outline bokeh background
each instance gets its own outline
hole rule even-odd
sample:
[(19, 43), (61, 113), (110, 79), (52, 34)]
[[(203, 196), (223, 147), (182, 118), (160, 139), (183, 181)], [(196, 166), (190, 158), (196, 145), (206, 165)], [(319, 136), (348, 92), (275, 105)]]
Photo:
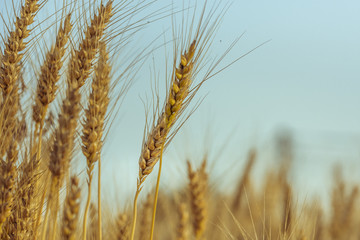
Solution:
[[(208, 156), (213, 181), (217, 181), (225, 192), (235, 188), (234, 181), (245, 164), (247, 153), (251, 147), (259, 151), (254, 174), (261, 180), (264, 170), (277, 165), (284, 147), (292, 159), (291, 180), (298, 190), (299, 197), (317, 194), (324, 199), (328, 196), (333, 167), (341, 165), (349, 181), (360, 181), (360, 112), (359, 108), (360, 98), (360, 27), (360, 1), (311, 0), (295, 1), (278, 0), (270, 1), (261, 0), (253, 1), (233, 0), (224, 17), (214, 39), (213, 45), (208, 54), (209, 58), (219, 57), (238, 36), (244, 35), (219, 66), (219, 69), (266, 41), (271, 40), (206, 82), (199, 92), (194, 102), (205, 99), (174, 139), (165, 154), (161, 188), (166, 189), (186, 183), (186, 159), (196, 163)], [(145, 124), (144, 101), (151, 99), (154, 71), (158, 74), (158, 83), (163, 83), (165, 74), (164, 59), (172, 50), (172, 22), (171, 13), (183, 9), (183, 1), (158, 0), (137, 16), (140, 17), (164, 7), (161, 19), (153, 19), (129, 41), (129, 51), (143, 49), (155, 40), (149, 48), (154, 50), (138, 71), (114, 121), (105, 143), (103, 154), (103, 171), (104, 193), (111, 198), (130, 200), (133, 196), (138, 170), (138, 162)], [(1, 12), (5, 22), (13, 15), (11, 10), (18, 5), (17, 1), (0, 0)], [(42, 10), (40, 16), (45, 17), (48, 10), (61, 9), (63, 1), (49, 0)], [(150, 191), (154, 186), (154, 173), (147, 182), (144, 191)], [(185, 1), (191, 7), (204, 5), (204, 1)], [(44, 36), (51, 38), (54, 31), (50, 25)], [(220, 9), (228, 6), (226, 1), (220, 1)], [(217, 1), (208, 0), (206, 5), (211, 6)], [(86, 162), (79, 153), (76, 160)], [(7, 25), (2, 24), (0, 29), (2, 34)], [(181, 14), (175, 14), (175, 18), (181, 19)]]

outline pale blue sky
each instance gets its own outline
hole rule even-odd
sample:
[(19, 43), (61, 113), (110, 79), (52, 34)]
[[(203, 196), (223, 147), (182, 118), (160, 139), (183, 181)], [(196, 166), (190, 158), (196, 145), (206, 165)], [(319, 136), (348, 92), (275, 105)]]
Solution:
[[(350, 176), (360, 171), (359, 156), (360, 134), (360, 81), (360, 14), (360, 2), (355, 0), (345, 1), (306, 0), (300, 1), (277, 0), (269, 1), (262, 0), (250, 1), (234, 0), (226, 14), (214, 41), (214, 46), (209, 53), (209, 57), (220, 55), (235, 38), (246, 32), (243, 37), (227, 57), (223, 65), (270, 39), (272, 40), (209, 81), (198, 93), (199, 98), (207, 95), (203, 103), (186, 124), (165, 155), (165, 171), (163, 184), (167, 187), (170, 177), (176, 181), (185, 180), (185, 157), (192, 157), (194, 162), (199, 162), (205, 150), (204, 145), (210, 144), (213, 159), (230, 135), (228, 148), (214, 164), (213, 171), (214, 176), (219, 176), (229, 170), (229, 179), (239, 171), (229, 168), (235, 161), (240, 170), (248, 149), (254, 146), (260, 151), (259, 167), (269, 165), (269, 161), (264, 161), (273, 155), (273, 137), (280, 128), (290, 129), (293, 133), (295, 145), (295, 183), (303, 187), (305, 192), (321, 187), (330, 173), (330, 166), (339, 159), (345, 162)], [(144, 123), (144, 109), (141, 99), (151, 95), (149, 72), (153, 65), (150, 58), (140, 71), (125, 99), (105, 145), (104, 166), (104, 182), (108, 183), (115, 178), (121, 193), (133, 193), (137, 175), (137, 164), (141, 146)], [(167, 41), (171, 38), (171, 17), (151, 23), (132, 40), (140, 49), (166, 30)], [(148, 11), (150, 12), (169, 4), (170, 0), (158, 0)], [(162, 48), (153, 53), (153, 60), (163, 62), (165, 54)], [(50, 0), (45, 8), (52, 10), (54, 1)], [(177, 1), (173, 8), (180, 10), (182, 1)], [(165, 40), (161, 37), (153, 46), (161, 45)], [(8, 0), (0, 0), (1, 7), (5, 3), (10, 6)], [(167, 51), (171, 53), (172, 45), (167, 44)], [(151, 186), (154, 179), (150, 178), (146, 184)], [(162, 72), (163, 63), (156, 71)], [(203, 1), (195, 1), (200, 6)], [(212, 4), (214, 0), (209, 0), (207, 4)]]

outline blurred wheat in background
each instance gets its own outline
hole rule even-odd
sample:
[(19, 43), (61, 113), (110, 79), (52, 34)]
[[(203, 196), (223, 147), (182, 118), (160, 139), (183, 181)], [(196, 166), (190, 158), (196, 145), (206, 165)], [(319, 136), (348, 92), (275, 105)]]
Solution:
[[(242, 32), (221, 50), (221, 55), (212, 55), (215, 36), (222, 27), (221, 23), (231, 5), (220, 1), (183, 1), (181, 9), (176, 8), (173, 3), (155, 9), (156, 1), (103, 0), (93, 1), (11, 0), (1, 5), (0, 105), (0, 239), (179, 239), (277, 239), (360, 240), (359, 184), (346, 181), (339, 166), (334, 172), (331, 192), (324, 201), (313, 196), (300, 198), (292, 180), (294, 166), (293, 145), (291, 134), (278, 135), (276, 150), (278, 162), (261, 174), (254, 172), (255, 165), (262, 165), (258, 156), (263, 153), (255, 148), (248, 149), (248, 156), (242, 159), (243, 169), (233, 166), (237, 180), (232, 179), (225, 185), (219, 183), (230, 175), (214, 176), (214, 163), (221, 161), (205, 150), (197, 161), (186, 156), (180, 161), (165, 154), (176, 134), (182, 131), (188, 120), (201, 106), (204, 96), (197, 96), (208, 81), (226, 71), (263, 44), (255, 45), (245, 53), (234, 53)], [(138, 158), (130, 159), (138, 168), (127, 181), (104, 184), (101, 163), (108, 162), (106, 143), (121, 145), (111, 139), (110, 129), (118, 123), (120, 105), (137, 78), (147, 79), (150, 84), (143, 84), (143, 90), (151, 96), (141, 97), (145, 107), (145, 123), (140, 126), (123, 126), (136, 129), (145, 127)], [(147, 27), (162, 19), (171, 24), (159, 34), (148, 36)], [(128, 185), (133, 187), (131, 196), (121, 196), (118, 202), (102, 192), (119, 191)], [(175, 184), (176, 180), (166, 178), (166, 184), (162, 184), (161, 172), (182, 174), (185, 181)], [(148, 43), (144, 46), (136, 44), (141, 32), (146, 32)], [(231, 141), (229, 137), (217, 150), (221, 155)], [(237, 112), (236, 102), (229, 102), (228, 107)], [(165, 57), (158, 59), (158, 49), (164, 49)], [(188, 150), (185, 144), (179, 147), (184, 154)], [(144, 74), (143, 67), (150, 67), (150, 74)], [(212, 149), (211, 141), (205, 148)]]

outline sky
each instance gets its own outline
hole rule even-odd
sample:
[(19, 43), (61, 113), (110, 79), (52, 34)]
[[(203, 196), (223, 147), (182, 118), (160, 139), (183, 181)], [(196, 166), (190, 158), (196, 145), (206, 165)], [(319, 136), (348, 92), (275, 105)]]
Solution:
[[(197, 94), (195, 101), (205, 98), (202, 103), (182, 128), (166, 151), (164, 159), (163, 187), (180, 184), (186, 181), (185, 168), (185, 160), (189, 159), (196, 164), (201, 161), (205, 153), (209, 153), (213, 175), (217, 178), (226, 175), (230, 180), (224, 180), (223, 185), (226, 189), (229, 183), (244, 166), (248, 150), (253, 147), (259, 151), (259, 157), (255, 174), (259, 174), (267, 166), (277, 164), (274, 158), (274, 144), (277, 133), (285, 131), (291, 133), (294, 147), (293, 181), (305, 195), (319, 190), (327, 194), (323, 187), (328, 182), (333, 165), (340, 162), (350, 179), (360, 180), (357, 176), (360, 169), (359, 153), (360, 137), (360, 81), (360, 27), (360, 1), (310, 0), (297, 1), (277, 0), (270, 1), (262, 0), (250, 1), (234, 0), (228, 9), (215, 36), (213, 44), (207, 55), (210, 60), (222, 54), (235, 39), (244, 34), (219, 67), (226, 65), (264, 42), (269, 41), (208, 81)], [(157, 39), (150, 48), (154, 50), (148, 60), (139, 68), (134, 82), (124, 98), (117, 116), (113, 123), (104, 147), (103, 170), (104, 182), (110, 186), (108, 194), (112, 194), (112, 187), (120, 189), (117, 194), (131, 195), (135, 188), (139, 158), (145, 125), (144, 100), (151, 98), (152, 76), (154, 71), (164, 77), (164, 59), (172, 50), (172, 43), (167, 43), (171, 38), (171, 16), (149, 23), (131, 39), (131, 50), (140, 49)], [(152, 12), (172, 2), (166, 0), (159, 0), (146, 11)], [(42, 14), (46, 15), (46, 9), (53, 10), (54, 1), (49, 1)], [(173, 6), (175, 10), (181, 10), (183, 1), (176, 1)], [(154, 177), (148, 180), (148, 189), (154, 186)], [(154, 46), (164, 46), (164, 41), (168, 52)], [(6, 0), (0, 0), (1, 5), (10, 3)], [(195, 2), (201, 7), (204, 1), (199, 0)], [(213, 4), (215, 0), (208, 0), (207, 5)], [(221, 6), (225, 6), (226, 1), (221, 1)], [(111, 184), (115, 179), (116, 185)], [(236, 163), (236, 170), (232, 167)]]

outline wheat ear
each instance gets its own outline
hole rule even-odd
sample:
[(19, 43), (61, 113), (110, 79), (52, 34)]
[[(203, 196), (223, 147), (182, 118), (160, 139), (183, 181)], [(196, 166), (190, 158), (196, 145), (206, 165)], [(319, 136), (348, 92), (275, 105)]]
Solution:
[(9, 233), (12, 239), (30, 239), (34, 233), (33, 229), (31, 227), (35, 219), (34, 215), (35, 211), (35, 203), (34, 199), (36, 192), (35, 186), (38, 180), (38, 176), (33, 169), (38, 165), (34, 155), (30, 153), (29, 159), (24, 159), (18, 168), (18, 173), (19, 177), (16, 186), (16, 193), (15, 197), (16, 201), (13, 208), (12, 213), (8, 221)]
[(191, 198), (191, 209), (193, 220), (193, 227), (195, 235), (197, 240), (202, 238), (205, 231), (207, 214), (207, 205), (206, 196), (207, 182), (208, 176), (205, 169), (206, 167), (206, 161), (204, 160), (199, 170), (194, 171), (191, 166), (190, 162), (187, 162), (188, 166), (188, 170), (189, 186)]
[(140, 193), (143, 184), (146, 178), (152, 171), (155, 165), (160, 158), (159, 170), (156, 187), (156, 191), (154, 201), (152, 226), (150, 233), (150, 239), (152, 239), (153, 235), (155, 220), (156, 206), (161, 172), (162, 160), (162, 155), (169, 131), (179, 116), (179, 114), (184, 108), (183, 104), (188, 95), (192, 81), (193, 58), (195, 53), (196, 45), (195, 39), (191, 44), (188, 49), (181, 57), (179, 67), (174, 69), (173, 77), (167, 98), (165, 103), (165, 107), (156, 124), (152, 129), (143, 146), (139, 162), (139, 175), (137, 183), (137, 190), (135, 195), (132, 231), (131, 239), (134, 239), (136, 220), (136, 210), (137, 198)]
[[(88, 107), (85, 111), (85, 120), (83, 124), (83, 128), (82, 143), (83, 143), (82, 150), (87, 160), (87, 170), (88, 196), (84, 216), (83, 228), (84, 240), (86, 237), (86, 231), (87, 213), (89, 208), (91, 197), (91, 185), (92, 181), (94, 164), (98, 161), (100, 166), (100, 159), (102, 144), (102, 136), (103, 134), (105, 117), (109, 102), (110, 75), (111, 69), (109, 62), (109, 58), (105, 43), (103, 41), (100, 46), (100, 54), (97, 67), (95, 70), (95, 76), (92, 85), (92, 90), (89, 96), (88, 103)], [(98, 227), (99, 239), (101, 240), (101, 199), (98, 203), (98, 221), (99, 225)], [(100, 179), (101, 175), (99, 167), (98, 182), (98, 198), (101, 198), (101, 181)]]
[(255, 150), (251, 150), (248, 155), (248, 159), (242, 176), (239, 182), (238, 186), (232, 205), (233, 212), (236, 213), (241, 204), (242, 197), (246, 186), (249, 180), (249, 176), (255, 162), (256, 156), (256, 152)]
[(119, 214), (119, 215), (116, 222), (117, 229), (116, 240), (128, 240), (130, 235), (130, 225), (131, 223), (128, 215), (126, 214)]
[(189, 214), (186, 203), (183, 202), (178, 205), (179, 219), (179, 221), (177, 229), (177, 240), (187, 240), (188, 238), (188, 228)]
[(70, 190), (67, 197), (66, 197), (63, 215), (62, 230), (62, 239), (67, 240), (75, 240), (76, 238), (76, 233), (80, 203), (80, 194), (79, 179), (75, 176), (71, 178)]
[(41, 68), (41, 72), (38, 80), (36, 94), (35, 103), (33, 106), (33, 119), (37, 125), (40, 125), (40, 132), (46, 116), (48, 106), (55, 98), (56, 92), (58, 88), (56, 85), (60, 77), (59, 71), (62, 67), (63, 63), (63, 57), (66, 51), (65, 47), (68, 41), (70, 32), (72, 28), (71, 19), (71, 14), (68, 14), (61, 25), (56, 37), (56, 41), (54, 45), (46, 55), (45, 60)]

